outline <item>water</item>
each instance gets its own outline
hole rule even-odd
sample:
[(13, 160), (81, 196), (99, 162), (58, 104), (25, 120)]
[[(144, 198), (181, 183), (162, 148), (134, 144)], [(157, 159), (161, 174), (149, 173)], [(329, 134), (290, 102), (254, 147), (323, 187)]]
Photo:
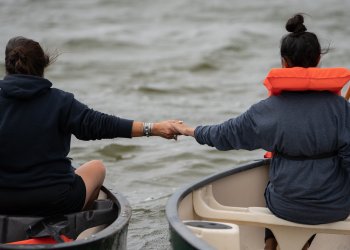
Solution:
[[(191, 125), (218, 123), (243, 112), (254, 103), (267, 96), (262, 81), (270, 68), (279, 66), (279, 40), (285, 34), (284, 23), (295, 12), (306, 12), (312, 17), (306, 17), (306, 24), (310, 31), (317, 33), (324, 47), (332, 46), (333, 50), (322, 59), (322, 67), (350, 66), (350, 35), (349, 0), (330, 1), (326, 0), (311, 1), (291, 0), (240, 1), (220, 0), (179, 0), (175, 1), (153, 0), (59, 0), (22, 0), (12, 1), (0, 0), (0, 47), (3, 52), (9, 38), (20, 35), (35, 39), (51, 51), (57, 50), (60, 54), (58, 61), (47, 70), (46, 77), (54, 82), (55, 87), (75, 93), (76, 98), (97, 110), (140, 121), (159, 121), (169, 119), (180, 119)], [(262, 157), (263, 151), (248, 152), (242, 151), (219, 152), (206, 146), (199, 146), (192, 138), (182, 137), (177, 142), (156, 138), (117, 139), (85, 142), (73, 140), (71, 154), (76, 165), (96, 158), (104, 161), (108, 169), (106, 185), (122, 192), (131, 203), (133, 213), (129, 228), (128, 249), (169, 249), (168, 226), (165, 216), (165, 205), (170, 195), (178, 188), (213, 173)], [(3, 55), (0, 62), (3, 67)]]

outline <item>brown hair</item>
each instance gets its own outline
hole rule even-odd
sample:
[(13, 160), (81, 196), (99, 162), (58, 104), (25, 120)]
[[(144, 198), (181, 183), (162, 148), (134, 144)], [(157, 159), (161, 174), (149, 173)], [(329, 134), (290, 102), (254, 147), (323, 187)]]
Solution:
[(52, 58), (46, 53), (43, 50), (39, 43), (33, 40), (29, 39), (20, 36), (12, 38), (8, 41), (5, 52), (5, 65), (7, 74), (20, 74), (33, 75), (43, 77), (45, 68), (53, 62)]
[(296, 14), (286, 22), (286, 30), (291, 33), (284, 36), (281, 41), (281, 46), (280, 51), (281, 55), (287, 62), (290, 67), (317, 67), (321, 54), (324, 54), (328, 52), (328, 50), (322, 50), (317, 36), (313, 33), (308, 31), (304, 24), (304, 18), (302, 14)]

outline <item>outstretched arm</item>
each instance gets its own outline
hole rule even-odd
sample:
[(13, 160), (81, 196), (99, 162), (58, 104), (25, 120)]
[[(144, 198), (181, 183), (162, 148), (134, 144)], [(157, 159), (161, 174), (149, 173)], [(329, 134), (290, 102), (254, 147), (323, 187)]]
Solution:
[(173, 125), (177, 130), (181, 134), (194, 137), (199, 144), (206, 144), (221, 150), (242, 149), (253, 150), (259, 148), (267, 147), (269, 142), (264, 142), (260, 124), (259, 126), (257, 121), (262, 119), (255, 119), (257, 112), (251, 109), (236, 118), (233, 118), (222, 123), (221, 124), (205, 126), (199, 126), (195, 128), (189, 126), (185, 124), (175, 124)]
[(112, 138), (121, 137), (128, 138), (146, 136), (159, 136), (168, 139), (176, 139), (178, 134), (177, 130), (173, 126), (173, 124), (183, 122), (176, 120), (171, 120), (153, 123), (146, 123), (138, 121), (134, 121), (102, 113), (89, 108), (72, 97), (71, 104), (65, 114), (68, 114), (62, 119), (64, 122), (64, 129), (75, 135), (78, 139), (85, 140), (91, 140)]

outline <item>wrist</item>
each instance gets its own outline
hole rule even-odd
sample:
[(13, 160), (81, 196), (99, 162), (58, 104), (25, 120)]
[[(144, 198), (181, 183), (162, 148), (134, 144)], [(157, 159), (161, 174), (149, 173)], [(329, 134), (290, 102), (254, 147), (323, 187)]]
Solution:
[(143, 122), (143, 135), (148, 137), (153, 135), (153, 130), (154, 124), (149, 122), (145, 122), (144, 124)]
[(159, 136), (159, 123), (152, 123), (152, 135), (155, 136)]
[(188, 129), (187, 127), (186, 133), (189, 137), (190, 136), (194, 137), (194, 133), (195, 129), (190, 127)]

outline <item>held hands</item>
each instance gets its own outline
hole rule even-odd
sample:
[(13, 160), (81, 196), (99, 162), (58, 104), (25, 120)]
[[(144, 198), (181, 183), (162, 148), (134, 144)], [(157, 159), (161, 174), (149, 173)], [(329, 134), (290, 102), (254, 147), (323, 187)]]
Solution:
[(175, 125), (178, 125), (183, 123), (182, 121), (176, 120), (169, 120), (165, 121), (159, 122), (153, 124), (152, 131), (152, 135), (159, 136), (168, 139), (173, 139), (177, 140), (177, 135), (181, 135), (180, 134), (176, 128)]
[(177, 140), (177, 136), (180, 135), (190, 136), (194, 137), (194, 129), (183, 123), (183, 121), (175, 120), (168, 120), (166, 121), (158, 122), (153, 124), (152, 130), (152, 134), (158, 136), (168, 139), (173, 139)]
[(163, 138), (169, 139), (173, 139), (177, 140), (177, 136), (180, 135), (190, 136), (194, 136), (194, 129), (183, 123), (183, 121), (177, 120), (168, 120), (164, 121), (153, 123), (134, 122), (132, 128), (132, 137), (149, 136), (159, 136)]
[(194, 131), (195, 129), (187, 125), (182, 122), (180, 123), (176, 123), (172, 124), (172, 125), (177, 132), (177, 133), (181, 135), (190, 136), (194, 137)]
[(183, 121), (175, 120), (167, 120), (169, 121), (164, 121), (156, 123), (153, 124), (153, 135), (157, 135), (167, 139), (173, 139), (177, 140), (177, 135), (181, 135), (190, 136), (194, 137), (194, 129), (183, 123)]

